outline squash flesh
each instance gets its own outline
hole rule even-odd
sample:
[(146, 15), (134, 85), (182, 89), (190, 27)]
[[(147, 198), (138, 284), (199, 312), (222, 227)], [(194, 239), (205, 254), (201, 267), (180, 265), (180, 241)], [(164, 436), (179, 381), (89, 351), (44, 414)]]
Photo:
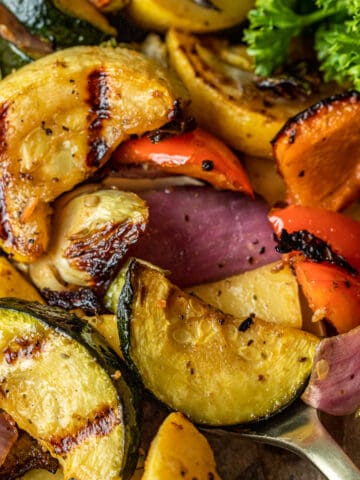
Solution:
[(239, 317), (254, 314), (259, 318), (278, 324), (299, 328), (302, 326), (302, 315), (297, 282), (288, 265), (282, 265), (278, 263), (271, 264), (216, 282), (191, 287), (189, 291), (225, 313)]
[(137, 52), (123, 48), (75, 47), (45, 57), (8, 76), (3, 80), (0, 95), (2, 146), (0, 153), (2, 182), (2, 206), (6, 220), (2, 222), (1, 241), (2, 247), (22, 261), (33, 261), (46, 250), (49, 239), (49, 216), (51, 212), (48, 204), (61, 194), (87, 178), (106, 162), (114, 149), (131, 134), (140, 134), (160, 127), (169, 121), (169, 117), (175, 108), (174, 101), (187, 96), (177, 80)]
[(124, 354), (139, 374), (145, 386), (159, 399), (172, 408), (183, 412), (197, 423), (216, 425), (237, 424), (269, 416), (283, 407), (294, 398), (310, 373), (313, 358), (318, 339), (300, 330), (282, 327), (256, 319), (237, 319), (210, 307), (197, 298), (189, 295), (176, 288), (158, 271), (133, 260), (130, 264), (124, 286), (119, 301), (118, 311), (120, 335)]
[(165, 31), (169, 28), (177, 28), (184, 30), (198, 32), (207, 32), (221, 29), (235, 25), (244, 20), (247, 13), (254, 4), (254, 0), (244, 0), (240, 1), (228, 0), (215, 0), (212, 4), (218, 8), (205, 8), (197, 4), (191, 0), (183, 0), (180, 2), (176, 0), (132, 0), (129, 5), (127, 10), (129, 14), (138, 24), (150, 29), (154, 29), (160, 31)]
[(210, 446), (206, 439), (185, 416), (178, 412), (175, 412), (168, 415), (168, 417), (164, 420), (151, 444), (145, 463), (145, 470), (142, 480), (167, 480), (171, 478), (175, 480), (185, 479), (207, 479), (220, 480), (216, 467), (214, 456)]

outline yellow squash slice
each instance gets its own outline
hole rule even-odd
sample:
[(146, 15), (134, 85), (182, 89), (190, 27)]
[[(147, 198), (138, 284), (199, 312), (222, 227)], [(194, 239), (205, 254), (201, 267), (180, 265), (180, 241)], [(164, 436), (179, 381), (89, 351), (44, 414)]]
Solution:
[(124, 48), (86, 47), (76, 47), (54, 53), (20, 69), (1, 81), (0, 96), (0, 172), (1, 210), (0, 245), (18, 260), (33, 261), (47, 249), (49, 237), (50, 202), (63, 193), (90, 176), (105, 163), (116, 147), (131, 134), (139, 134), (158, 128), (172, 120), (183, 106), (183, 100), (187, 95), (180, 83), (169, 73), (136, 51)]

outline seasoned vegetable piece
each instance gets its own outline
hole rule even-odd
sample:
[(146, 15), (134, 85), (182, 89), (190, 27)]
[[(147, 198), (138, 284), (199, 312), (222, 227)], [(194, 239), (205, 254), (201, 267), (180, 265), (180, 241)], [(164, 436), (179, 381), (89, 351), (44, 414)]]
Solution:
[(269, 263), (281, 258), (275, 250), (275, 244), (271, 227), (267, 219), (267, 204), (260, 198), (253, 199), (239, 192), (217, 191), (210, 187), (193, 187), (189, 186), (139, 193), (149, 206), (149, 223), (143, 236), (131, 251), (132, 255), (148, 261), (170, 271), (172, 281), (181, 287), (189, 287), (200, 283), (219, 280)]
[(239, 317), (254, 314), (259, 318), (278, 324), (300, 328), (302, 324), (302, 315), (297, 282), (289, 266), (280, 262), (276, 262), (238, 275), (226, 278), (217, 282), (207, 283), (190, 288), (188, 292), (198, 296), (204, 301), (216, 307), (223, 312)]
[(238, 157), (221, 141), (204, 130), (198, 128), (193, 131), (167, 138), (154, 144), (147, 136), (137, 139), (131, 139), (121, 145), (115, 152), (111, 161), (111, 168), (121, 165), (142, 164), (160, 168), (164, 172), (186, 175), (201, 179), (218, 188), (240, 191), (252, 196), (253, 194), (252, 188), (246, 173)]
[(313, 317), (313, 321), (325, 319), (333, 325), (338, 333), (344, 333), (360, 325), (360, 280), (359, 276), (354, 276), (344, 270), (333, 265), (322, 264), (305, 261), (295, 262), (295, 268), (297, 279), (314, 313)]
[(90, 0), (90, 1), (94, 6), (102, 11), (106, 12), (110, 12), (117, 11), (125, 7), (130, 1), (131, 0)]
[(1, 137), (0, 153), (1, 195), (1, 246), (21, 261), (34, 261), (47, 249), (49, 238), (49, 218), (51, 211), (48, 204), (61, 194), (93, 174), (106, 161), (117, 146), (131, 134), (140, 134), (162, 126), (178, 114), (183, 105), (181, 100), (186, 94), (178, 81), (150, 60), (135, 51), (124, 48), (76, 47), (57, 52), (26, 66), (2, 80), (0, 92), (0, 115)]
[(291, 203), (308, 206), (321, 207), (331, 210), (339, 210), (360, 195), (360, 166), (359, 143), (360, 132), (357, 120), (360, 112), (360, 94), (354, 91), (330, 97), (312, 106), (288, 121), (273, 140), (273, 147), (279, 170), (284, 179), (287, 189), (288, 198)]
[(223, 45), (218, 43), (215, 39), (197, 37), (172, 30), (167, 35), (166, 43), (169, 53), (170, 64), (176, 71), (190, 92), (192, 100), (191, 109), (199, 124), (217, 136), (224, 139), (229, 145), (250, 155), (265, 157), (272, 157), (270, 141), (283, 125), (286, 120), (324, 96), (324, 92), (311, 95), (306, 95), (303, 91), (287, 94), (286, 90), (287, 86), (276, 86), (279, 82), (273, 81), (275, 86), (271, 88), (271, 82), (263, 82), (253, 73), (251, 64), (248, 57), (243, 58), (243, 66), (230, 63), (231, 54), (223, 55)]
[(317, 349), (314, 361), (313, 370), (311, 374), (310, 381), (302, 397), (305, 402), (311, 406), (334, 415), (347, 415), (355, 412), (360, 406), (360, 371), (359, 367), (360, 345), (360, 326), (346, 333), (328, 338), (322, 340)]
[(116, 30), (112, 27), (104, 16), (92, 5), (86, 0), (76, 0), (75, 2), (70, 0), (2, 0), (2, 4), (9, 9), (30, 32), (44, 39), (51, 45), (60, 48), (78, 45), (96, 45), (111, 35), (116, 37)]
[(254, 3), (254, 0), (243, 0), (239, 1), (229, 0), (208, 0), (204, 1), (184, 0), (179, 1), (175, 0), (131, 0), (128, 8), (128, 12), (133, 19), (143, 27), (160, 31), (165, 31), (171, 27), (197, 32), (205, 32), (218, 30), (235, 25), (245, 19), (247, 13)]
[(4, 256), (0, 256), (0, 298), (9, 297), (13, 297), (25, 299), (31, 301), (37, 301), (43, 303), (42, 298), (32, 284), (25, 279), (16, 269)]
[(9, 10), (0, 4), (0, 17), (1, 21), (0, 38), (0, 66), (2, 75), (4, 76), (19, 68), (27, 63), (31, 62), (34, 58), (38, 58), (44, 55), (52, 52), (51, 46), (35, 36), (31, 34), (26, 29)]
[(290, 234), (294, 232), (306, 230), (307, 231), (329, 244), (334, 253), (342, 256), (353, 267), (360, 272), (360, 253), (359, 249), (360, 233), (360, 222), (356, 220), (349, 218), (342, 214), (336, 212), (309, 206), (294, 205), (284, 208), (278, 208), (272, 209), (269, 215), (269, 219), (277, 235), (280, 236), (283, 228)]
[(81, 480), (117, 480), (129, 478), (136, 462), (139, 435), (138, 414), (134, 393), (129, 385), (125, 366), (114, 354), (100, 336), (88, 325), (75, 316), (58, 309), (13, 299), (0, 299), (0, 322), (2, 335), (0, 342), (0, 375), (3, 394), (0, 398), (0, 407), (10, 414), (19, 426), (33, 437), (58, 460), (64, 471), (64, 480), (76, 479)]
[(168, 416), (161, 425), (156, 435), (151, 444), (145, 463), (145, 470), (142, 480), (167, 480), (171, 479), (176, 480), (206, 479), (221, 480), (216, 470), (214, 455), (207, 440), (184, 415), (178, 412), (175, 412), (168, 415)]
[(34, 283), (40, 289), (48, 289), (56, 291), (63, 291), (80, 287), (89, 287), (99, 290), (112, 279), (119, 269), (121, 260), (131, 244), (136, 242), (144, 230), (148, 219), (148, 210), (144, 201), (135, 194), (112, 189), (108, 190), (100, 189), (99, 185), (88, 185), (83, 189), (75, 190), (58, 200), (55, 205), (52, 229), (52, 237), (48, 253), (29, 266), (29, 273)]
[(282, 408), (293, 399), (304, 384), (311, 369), (314, 354), (318, 339), (310, 334), (300, 330), (278, 326), (253, 317), (235, 318), (205, 304), (201, 300), (182, 291), (169, 282), (159, 270), (134, 259), (130, 261), (126, 271), (121, 273), (112, 286), (112, 299), (119, 291), (118, 316), (122, 350), (128, 361), (141, 378), (144, 385), (160, 400), (170, 407), (183, 412), (195, 422), (213, 425), (228, 425), (246, 422), (269, 416)]

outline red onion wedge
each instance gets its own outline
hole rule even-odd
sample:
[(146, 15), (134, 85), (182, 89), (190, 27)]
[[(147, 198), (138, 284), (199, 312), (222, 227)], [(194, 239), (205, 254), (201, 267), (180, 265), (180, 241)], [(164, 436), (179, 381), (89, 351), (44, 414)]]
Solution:
[(360, 326), (349, 332), (322, 340), (317, 349), (310, 381), (302, 397), (305, 403), (315, 408), (333, 415), (345, 415), (355, 412), (360, 406)]
[(185, 186), (158, 191), (143, 192), (139, 195), (145, 199), (149, 207), (149, 223), (144, 234), (131, 252), (131, 254), (171, 271), (170, 279), (182, 289), (200, 283), (217, 280), (276, 261), (282, 257), (276, 252), (271, 226), (267, 218), (268, 207), (265, 202), (259, 198), (253, 199), (239, 192), (218, 191), (210, 187)]
[(0, 466), (3, 464), (10, 450), (16, 441), (18, 437), (18, 431), (14, 421), (8, 414), (4, 412), (0, 412)]

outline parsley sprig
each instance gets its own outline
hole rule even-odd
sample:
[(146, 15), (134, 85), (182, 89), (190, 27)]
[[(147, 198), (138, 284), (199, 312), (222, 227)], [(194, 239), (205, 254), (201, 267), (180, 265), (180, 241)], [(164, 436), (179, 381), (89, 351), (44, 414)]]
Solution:
[(287, 63), (292, 39), (311, 32), (314, 36), (314, 46), (326, 81), (335, 80), (341, 84), (352, 82), (353, 87), (360, 90), (360, 0), (257, 0), (254, 9), (249, 12), (249, 27), (245, 32), (244, 39), (248, 46), (248, 53), (255, 58), (256, 73), (262, 76), (269, 76), (279, 67)]

